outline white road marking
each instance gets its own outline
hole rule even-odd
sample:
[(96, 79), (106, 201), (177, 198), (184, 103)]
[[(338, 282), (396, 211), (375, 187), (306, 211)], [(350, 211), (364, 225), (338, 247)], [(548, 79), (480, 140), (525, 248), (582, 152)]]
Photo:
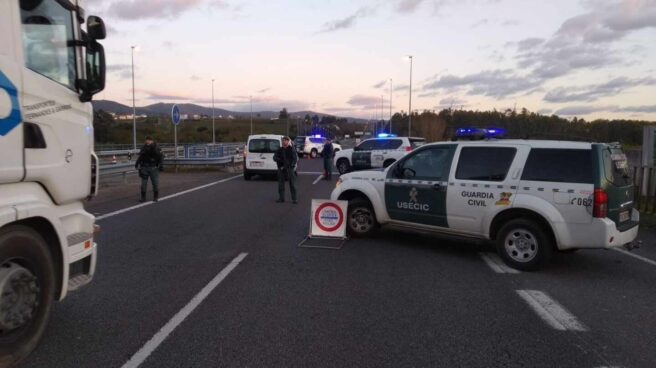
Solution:
[(656, 266), (656, 261), (650, 259), (633, 253), (623, 249), (619, 248), (611, 248), (614, 250), (624, 254), (630, 256), (647, 263)]
[(305, 171), (300, 171), (296, 173), (300, 175), (322, 175), (323, 173), (323, 172)]
[[(167, 200), (186, 194), (203, 189), (219, 184), (224, 183), (237, 178), (241, 177), (243, 175), (238, 175), (231, 177), (207, 184), (176, 193), (168, 196), (163, 197), (158, 200), (161, 202)], [(98, 221), (121, 214), (128, 212), (147, 206), (154, 204), (154, 202), (145, 202), (140, 204), (119, 210), (102, 215), (96, 217), (96, 221)]]
[(482, 252), (478, 254), (492, 270), (497, 273), (504, 274), (502, 273), (513, 274), (517, 274), (521, 272), (506, 265), (496, 254), (492, 253), (485, 253)]
[(563, 331), (567, 330), (574, 331), (587, 331), (587, 328), (577, 320), (577, 318), (568, 311), (561, 305), (542, 291), (534, 290), (515, 290), (518, 294), (538, 315), (542, 319), (549, 325), (555, 329)]
[(149, 341), (122, 366), (122, 368), (136, 368), (146, 360), (171, 333), (199, 306), (209, 295), (243, 260), (249, 254), (245, 253), (241, 253), (234, 259), (218, 274), (197, 294), (192, 298), (190, 302), (186, 305), (167, 322)]
[(322, 174), (320, 175), (316, 178), (312, 184), (315, 185), (322, 179), (324, 178), (324, 175)]

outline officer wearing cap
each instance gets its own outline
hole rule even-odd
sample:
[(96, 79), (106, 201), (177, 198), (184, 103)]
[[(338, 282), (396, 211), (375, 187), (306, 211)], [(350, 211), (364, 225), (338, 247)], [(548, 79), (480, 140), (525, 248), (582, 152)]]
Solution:
[(332, 174), (332, 161), (334, 154), (334, 148), (332, 144), (332, 140), (329, 138), (327, 138), (323, 147), (322, 152), (324, 168), (324, 180), (331, 180)]
[(290, 138), (286, 136), (282, 138), (282, 147), (279, 148), (274, 155), (274, 160), (277, 164), (278, 169), (277, 173), (278, 177), (278, 190), (279, 198), (276, 202), (281, 203), (285, 201), (285, 181), (288, 180), (293, 203), (297, 204), (296, 181), (295, 183), (296, 168), (298, 160), (298, 155), (290, 144)]
[(145, 202), (147, 189), (148, 179), (150, 178), (153, 190), (153, 201), (157, 203), (159, 194), (159, 172), (163, 170), (163, 155), (160, 148), (151, 136), (146, 136), (145, 143), (140, 150), (138, 158), (135, 164), (135, 168), (139, 171), (139, 175), (141, 179), (141, 193), (140, 202)]

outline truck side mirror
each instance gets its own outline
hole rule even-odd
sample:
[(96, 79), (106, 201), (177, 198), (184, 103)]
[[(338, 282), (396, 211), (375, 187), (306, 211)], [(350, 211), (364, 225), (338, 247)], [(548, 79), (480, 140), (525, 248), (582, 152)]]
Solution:
[(105, 39), (106, 35), (106, 28), (104, 22), (101, 17), (95, 16), (89, 16), (87, 19), (87, 33), (89, 37), (93, 40), (100, 40)]
[(82, 92), (80, 96), (80, 102), (88, 102), (92, 100), (93, 95), (98, 93), (105, 88), (106, 71), (105, 54), (103, 46), (94, 40), (90, 40), (86, 50), (86, 80), (84, 80), (81, 86)]

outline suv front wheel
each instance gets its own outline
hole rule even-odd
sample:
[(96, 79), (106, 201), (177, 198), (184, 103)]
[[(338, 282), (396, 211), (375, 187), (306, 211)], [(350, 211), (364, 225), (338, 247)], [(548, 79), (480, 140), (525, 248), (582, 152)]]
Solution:
[(342, 175), (348, 173), (350, 170), (350, 165), (348, 159), (344, 158), (337, 160), (337, 169), (341, 176)]
[(347, 227), (349, 234), (355, 237), (361, 237), (369, 235), (376, 229), (377, 223), (374, 210), (371, 204), (367, 199), (361, 198), (356, 198), (350, 201), (349, 200), (347, 215)]
[(550, 259), (553, 249), (553, 245), (551, 239), (543, 228), (534, 221), (525, 219), (515, 219), (505, 223), (497, 234), (496, 243), (497, 252), (509, 266), (519, 270), (530, 271), (536, 270)]

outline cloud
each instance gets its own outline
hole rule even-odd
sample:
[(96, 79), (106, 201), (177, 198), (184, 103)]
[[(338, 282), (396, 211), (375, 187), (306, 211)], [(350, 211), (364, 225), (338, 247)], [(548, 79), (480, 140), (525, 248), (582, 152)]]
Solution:
[(477, 28), (481, 26), (486, 25), (489, 23), (489, 19), (485, 18), (474, 23), (469, 27), (472, 28)]
[(108, 73), (112, 73), (114, 76), (119, 78), (120, 79), (131, 79), (132, 75), (131, 65), (129, 64), (111, 64), (106, 66), (106, 70)]
[(656, 79), (649, 77), (632, 79), (624, 77), (618, 77), (604, 83), (600, 84), (576, 87), (559, 87), (548, 92), (544, 97), (544, 101), (555, 103), (582, 101), (592, 102), (597, 100), (602, 97), (613, 96), (618, 94), (629, 88), (644, 85), (656, 85)]
[(265, 93), (271, 90), (272, 88), (270, 87), (266, 87), (268, 88), (261, 89), (256, 92), (258, 93)]
[(635, 106), (623, 107), (616, 110), (618, 111), (624, 112), (643, 113), (656, 113), (656, 105), (643, 105), (641, 106)]
[(435, 89), (450, 91), (464, 90), (469, 95), (480, 95), (498, 98), (504, 98), (522, 92), (532, 90), (538, 87), (542, 84), (542, 80), (534, 78), (530, 76), (518, 75), (513, 71), (509, 70), (488, 70), (463, 76), (445, 75), (435, 80), (424, 85), (423, 91), (437, 90)]
[(202, 79), (202, 78), (196, 75), (191, 75), (190, 78), (192, 81), (198, 81)]
[(321, 29), (318, 33), (325, 33), (337, 31), (352, 28), (356, 23), (358, 19), (366, 17), (372, 15), (375, 11), (375, 9), (371, 7), (361, 7), (353, 14), (344, 18), (327, 22), (323, 25)]
[(602, 106), (584, 105), (579, 106), (570, 106), (559, 109), (555, 111), (555, 115), (569, 116), (588, 115), (593, 113), (600, 112), (615, 110), (619, 107), (615, 106)]
[(544, 108), (543, 109), (539, 109), (537, 112), (538, 114), (545, 115), (551, 114), (553, 110), (552, 109)]
[(346, 102), (350, 105), (355, 106), (369, 106), (376, 105), (380, 106), (380, 102), (381, 100), (379, 96), (354, 95)]
[(386, 85), (388, 81), (387, 80), (383, 80), (379, 82), (378, 82), (372, 86), (375, 89), (379, 89), (385, 86)]
[(500, 24), (503, 26), (509, 27), (513, 26), (517, 26), (521, 23), (517, 20), (515, 20), (509, 19), (504, 21)]
[(517, 48), (519, 52), (527, 51), (536, 47), (540, 45), (546, 41), (542, 38), (532, 37), (528, 38), (526, 38), (517, 42)]
[[(205, 0), (151, 0), (147, 1), (139, 0), (119, 0), (110, 4), (107, 10), (108, 13), (125, 20), (136, 20), (154, 18), (177, 18), (182, 14), (192, 9), (197, 8), (203, 4)], [(227, 4), (225, 1), (213, 0), (208, 3), (210, 7), (222, 7)]]
[(396, 10), (401, 13), (412, 13), (416, 11), (426, 0), (400, 0), (396, 6)]

